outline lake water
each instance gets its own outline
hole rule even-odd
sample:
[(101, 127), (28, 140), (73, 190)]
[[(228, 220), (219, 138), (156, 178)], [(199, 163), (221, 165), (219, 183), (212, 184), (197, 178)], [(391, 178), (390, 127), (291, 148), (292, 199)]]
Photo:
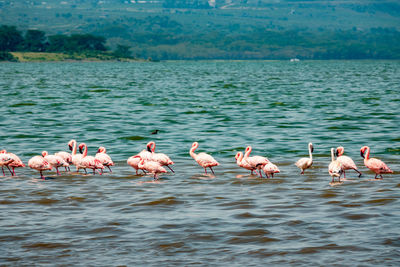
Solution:
[[(63, 172), (58, 178), (53, 170), (45, 175), (56, 179), (40, 180), (38, 172), (28, 168), (16, 169), (17, 177), (0, 177), (0, 265), (41, 265), (162, 266), (183, 265), (258, 266), (267, 264), (305, 266), (350, 265), (371, 266), (400, 264), (400, 179), (400, 62), (396, 61), (224, 62), (195, 62), (125, 63), (0, 63), (0, 148), (16, 153), (26, 165), (29, 158), (46, 150), (51, 153), (68, 150), (67, 143), (71, 138), (88, 144), (90, 154), (94, 154), (99, 146), (105, 146), (116, 164), (112, 172), (101, 175), (87, 175)], [(149, 176), (137, 175), (126, 163), (127, 158), (140, 152), (151, 139), (157, 143), (156, 151), (168, 154), (174, 162), (175, 174), (163, 174), (157, 183)], [(253, 154), (266, 156), (280, 168), (281, 172), (272, 179), (261, 179), (236, 165), (234, 157), (237, 151), (243, 151), (247, 145), (253, 146)], [(353, 170), (346, 173), (348, 179), (343, 184), (331, 186), (328, 171), (330, 147), (344, 146), (345, 154), (352, 157), (364, 175), (359, 179)], [(385, 175), (383, 180), (374, 180), (374, 174), (366, 169), (360, 156), (360, 148), (365, 145), (371, 146), (371, 156), (383, 160), (396, 173)], [(222, 164), (215, 168), (215, 176), (207, 176), (188, 154), (193, 141), (199, 141), (199, 152), (208, 152)], [(314, 143), (314, 165), (302, 175), (294, 163), (297, 159), (308, 155), (307, 142)], [(155, 129), (161, 130), (157, 135), (150, 134)]]

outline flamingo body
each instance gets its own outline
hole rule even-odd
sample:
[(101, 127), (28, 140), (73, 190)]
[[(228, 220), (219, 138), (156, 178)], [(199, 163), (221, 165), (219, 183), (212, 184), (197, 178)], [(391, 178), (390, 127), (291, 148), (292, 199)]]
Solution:
[(338, 177), (340, 183), (340, 177), (343, 172), (342, 168), (342, 164), (337, 160), (335, 160), (334, 152), (334, 148), (331, 148), (331, 162), (328, 167), (328, 171), (330, 175), (332, 178), (332, 182), (334, 182), (334, 177)]
[(265, 165), (264, 166), (262, 169), (265, 174), (268, 177), (266, 178), (270, 178), (269, 176), (270, 174), (273, 178), (273, 175), (276, 173), (280, 173), (280, 171), (278, 167), (274, 164), (270, 162)]
[(359, 177), (360, 177), (362, 173), (358, 171), (358, 169), (356, 165), (352, 159), (350, 157), (346, 156), (343, 155), (344, 151), (344, 148), (342, 147), (338, 147), (336, 148), (337, 154), (336, 152), (337, 158), (336, 160), (340, 162), (342, 165), (342, 167), (344, 178), (346, 177), (345, 174), (345, 170), (350, 170), (350, 169), (354, 170), (359, 173)]
[(79, 146), (80, 151), (82, 151), (83, 148), (83, 151), (82, 158), (79, 164), (79, 168), (87, 169), (92, 169), (94, 175), (96, 169), (103, 169), (104, 167), (104, 166), (99, 160), (92, 156), (87, 156), (87, 146), (85, 143), (81, 143)]
[(140, 170), (139, 166), (139, 163), (141, 159), (139, 155), (134, 155), (136, 156), (130, 156), (132, 157), (128, 158), (127, 163), (129, 165), (136, 170), (136, 176), (138, 173), (139, 168)]
[(190, 154), (193, 159), (202, 167), (204, 168), (206, 175), (207, 173), (206, 168), (210, 168), (210, 169), (214, 174), (212, 167), (217, 166), (220, 164), (210, 155), (203, 152), (197, 154), (193, 152), (198, 148), (198, 143), (196, 142), (194, 142), (190, 150)]
[(42, 173), (43, 171), (52, 169), (52, 166), (41, 156), (33, 156), (28, 162), (28, 166), (31, 168), (39, 171), (42, 179), (46, 179), (45, 178)]
[(156, 145), (154, 141), (152, 141), (147, 144), (148, 151), (149, 150), (151, 153), (151, 160), (154, 161), (158, 162), (161, 166), (165, 166), (169, 168), (172, 172), (174, 172), (171, 167), (168, 166), (174, 164), (174, 163), (169, 157), (169, 156), (163, 153), (156, 153), (155, 151)]
[(251, 171), (251, 174), (253, 174), (253, 170), (254, 170), (248, 162), (243, 160), (243, 153), (241, 152), (237, 152), (236, 157), (235, 155), (236, 162), (238, 166)]
[(99, 160), (101, 164), (102, 162), (103, 166), (105, 166), (112, 172), (110, 168), (110, 166), (114, 166), (114, 163), (111, 158), (107, 153), (106, 155), (106, 149), (103, 147), (99, 147), (98, 152), (95, 156), (95, 159)]
[(301, 169), (301, 174), (304, 174), (304, 171), (312, 166), (313, 162), (312, 154), (313, 150), (313, 146), (312, 143), (309, 143), (308, 146), (309, 154), (309, 158), (300, 158), (295, 164), (297, 167)]
[(43, 151), (42, 154), (42, 155), (47, 162), (53, 167), (56, 169), (57, 173), (57, 175), (60, 175), (58, 168), (61, 167), (68, 167), (69, 165), (64, 159), (59, 156), (53, 155), (49, 155), (47, 151)]
[(2, 150), (0, 153), (3, 153), (8, 155), (13, 160), (7, 164), (7, 166), (12, 168), (12, 176), (15, 176), (15, 168), (25, 167), (25, 165), (17, 155), (13, 153), (7, 152), (6, 150)]
[(0, 153), (0, 167), (1, 167), (3, 172), (3, 176), (5, 176), (5, 173), (3, 167), (6, 166), (10, 172), (11, 174), (12, 176), (13, 174), (13, 172), (9, 169), (8, 165), (12, 163), (15, 160), (9, 156), (11, 155), (9, 155), (4, 153)]
[(363, 146), (360, 151), (361, 155), (364, 159), (364, 165), (376, 174), (375, 177), (376, 180), (378, 175), (383, 179), (382, 174), (394, 173), (393, 172), (383, 161), (375, 158), (370, 158), (370, 148), (367, 146)]
[(154, 179), (158, 179), (157, 175), (161, 173), (165, 173), (167, 172), (165, 168), (161, 166), (158, 162), (152, 161), (146, 161), (143, 159), (141, 159), (138, 165), (139, 168), (151, 173), (154, 175)]

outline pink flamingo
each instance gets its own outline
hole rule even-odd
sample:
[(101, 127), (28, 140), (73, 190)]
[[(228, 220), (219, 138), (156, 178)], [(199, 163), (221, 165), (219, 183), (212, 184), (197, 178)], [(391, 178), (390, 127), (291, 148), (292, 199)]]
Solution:
[(53, 169), (52, 168), (52, 166), (41, 156), (33, 156), (28, 162), (28, 166), (31, 168), (39, 171), (42, 179), (46, 179), (45, 178), (42, 173), (42, 171), (49, 170)]
[(111, 158), (107, 153), (106, 155), (106, 148), (104, 147), (99, 147), (99, 148), (95, 156), (96, 159), (98, 160), (112, 172), (110, 168), (110, 166), (114, 166), (114, 163)]
[(69, 166), (69, 164), (68, 163), (64, 161), (64, 159), (58, 156), (54, 155), (49, 155), (47, 151), (43, 151), (42, 154), (43, 158), (53, 167), (56, 169), (57, 173), (57, 175), (60, 175), (58, 168), (61, 167), (65, 167), (65, 168)]
[(345, 175), (345, 170), (353, 169), (354, 170), (359, 173), (359, 177), (358, 175), (359, 178), (362, 174), (358, 169), (354, 162), (350, 157), (346, 156), (343, 155), (344, 151), (344, 148), (340, 146), (336, 148), (336, 152), (337, 160), (338, 161), (342, 164), (342, 171), (343, 169), (344, 178), (346, 178)]
[(361, 155), (364, 159), (364, 165), (376, 174), (374, 179), (378, 179), (377, 176), (380, 175), (381, 179), (383, 179), (382, 174), (393, 173), (393, 171), (382, 161), (378, 159), (374, 158), (370, 158), (370, 148), (367, 146), (365, 146), (360, 149), (360, 153)]
[[(79, 164), (79, 167), (85, 169), (85, 173), (86, 172), (86, 168), (92, 169), (93, 170), (93, 174), (96, 174), (95, 170), (97, 169), (101, 169), (101, 171), (104, 167), (102, 163), (99, 160), (92, 156), (87, 156), (87, 146), (85, 143), (81, 143), (79, 146), (80, 153), (83, 153), (82, 156), (82, 158)], [(99, 172), (100, 176), (102, 173)]]
[[(72, 152), (71, 153), (72, 160), (72, 164), (76, 166), (76, 171), (79, 171), (80, 167), (80, 162), (82, 159), (82, 154), (77, 154), (77, 144), (76, 140), (70, 140), (68, 144), (69, 148)], [(86, 170), (85, 171), (86, 173)]]
[(15, 168), (24, 167), (25, 167), (25, 165), (18, 156), (13, 153), (7, 152), (6, 150), (2, 150), (0, 153), (8, 154), (13, 160), (13, 161), (8, 164), (7, 165), (7, 166), (12, 168), (12, 176), (14, 176), (16, 175), (15, 170)]
[(68, 162), (68, 167), (65, 167), (65, 171), (70, 171), (69, 165), (72, 164), (73, 164), (72, 161), (72, 155), (70, 153), (63, 151), (61, 151), (54, 154), (55, 155), (61, 157), (67, 164)]
[(308, 146), (309, 154), (309, 158), (300, 158), (295, 164), (297, 167), (301, 169), (301, 174), (304, 174), (304, 170), (305, 170), (311, 167), (313, 163), (312, 153), (314, 149), (312, 143), (309, 143)]
[(251, 171), (251, 174), (253, 174), (253, 169), (247, 161), (243, 161), (243, 153), (241, 152), (237, 152), (237, 154), (235, 156), (236, 162), (238, 166)]
[(266, 164), (265, 164), (262, 169), (265, 174), (268, 177), (266, 178), (270, 178), (270, 174), (271, 175), (273, 179), (273, 177), (275, 173), (280, 173), (280, 171), (278, 167), (274, 164), (270, 162)]
[(148, 147), (149, 146), (152, 153), (152, 155), (151, 160), (160, 163), (161, 166), (165, 166), (171, 170), (174, 173), (173, 169), (168, 165), (171, 165), (175, 163), (165, 154), (161, 153), (156, 153), (155, 151), (156, 145), (154, 141), (152, 141), (148, 143)]
[(328, 171), (332, 178), (332, 182), (334, 182), (334, 177), (338, 177), (340, 183), (340, 177), (343, 172), (342, 165), (338, 160), (335, 160), (334, 149), (335, 148), (331, 148), (331, 162), (328, 167)]
[(160, 163), (153, 161), (145, 161), (145, 159), (140, 159), (140, 161), (138, 165), (138, 168), (154, 174), (154, 179), (158, 180), (157, 174), (161, 173), (165, 173), (167, 172), (165, 168), (162, 167)]
[(135, 169), (136, 171), (136, 175), (138, 175), (138, 170), (140, 169), (139, 166), (138, 166), (141, 159), (139, 155), (134, 155), (136, 156), (130, 156), (132, 157), (128, 158), (127, 163), (129, 165)]
[(204, 168), (205, 172), (206, 175), (207, 173), (207, 169), (206, 171), (207, 166), (211, 170), (213, 174), (215, 174), (212, 168), (212, 167), (217, 166), (220, 164), (210, 155), (203, 152), (202, 152), (198, 154), (194, 153), (194, 152), (198, 147), (199, 146), (197, 142), (194, 142), (190, 150), (190, 155), (200, 166)]
[(0, 153), (0, 165), (2, 169), (3, 175), (4, 177), (5, 175), (5, 173), (3, 167), (6, 166), (10, 172), (12, 176), (13, 174), (13, 173), (10, 169), (8, 165), (14, 161), (14, 159), (9, 156), (10, 155), (4, 153)]
[(262, 177), (262, 175), (260, 169), (260, 168), (264, 168), (262, 167), (270, 162), (269, 161), (266, 157), (260, 156), (254, 156), (250, 157), (250, 155), (252, 151), (252, 147), (251, 146), (247, 146), (249, 147), (246, 147), (245, 152), (243, 159), (243, 161), (247, 162), (247, 164), (249, 164), (252, 169), (252, 171), (253, 173), (253, 170), (258, 169), (260, 177)]
[(152, 147), (152, 142), (148, 142), (146, 146), (146, 149), (142, 150), (138, 155), (143, 159), (148, 161), (152, 160), (153, 155), (151, 145)]

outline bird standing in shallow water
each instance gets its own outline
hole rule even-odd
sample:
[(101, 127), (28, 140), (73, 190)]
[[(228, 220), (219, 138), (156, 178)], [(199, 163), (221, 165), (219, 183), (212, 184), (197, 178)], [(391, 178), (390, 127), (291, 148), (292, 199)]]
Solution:
[(382, 161), (378, 159), (374, 158), (370, 158), (370, 148), (367, 146), (365, 146), (360, 149), (360, 153), (361, 155), (364, 159), (364, 165), (376, 174), (374, 179), (378, 179), (377, 176), (380, 175), (381, 179), (383, 179), (382, 174), (393, 173), (393, 171)]
[(95, 156), (95, 159), (99, 160), (100, 162), (110, 170), (110, 172), (112, 172), (110, 168), (110, 166), (114, 166), (114, 163), (111, 158), (107, 153), (106, 155), (106, 148), (104, 147), (99, 147), (97, 152)]
[(312, 153), (314, 149), (312, 143), (309, 143), (308, 146), (309, 154), (309, 158), (300, 158), (295, 164), (297, 167), (301, 169), (301, 174), (304, 174), (304, 170), (305, 170), (311, 167), (313, 163)]
[(332, 184), (334, 181), (334, 177), (338, 177), (340, 183), (340, 177), (343, 172), (342, 168), (342, 164), (337, 160), (335, 160), (335, 157), (334, 148), (331, 148), (331, 163), (329, 164), (328, 171), (332, 178)]
[(217, 166), (220, 164), (210, 155), (203, 152), (197, 154), (193, 152), (198, 148), (199, 144), (196, 142), (194, 142), (190, 150), (190, 155), (200, 166), (204, 168), (205, 172), (206, 175), (207, 173), (207, 172), (206, 168), (210, 168), (210, 169), (214, 175), (215, 174), (212, 168), (212, 167)]
[[(25, 165), (18, 156), (13, 153), (8, 152), (5, 150), (1, 150), (0, 153), (5, 154), (7, 154), (12, 160), (13, 158), (12, 162), (10, 162), (6, 165), (9, 169), (10, 166), (12, 169), (12, 176), (14, 176), (16, 175), (15, 170), (15, 168), (25, 167)], [(4, 170), (3, 173), (4, 175)]]
[(51, 170), (52, 168), (52, 166), (41, 156), (33, 156), (28, 162), (28, 166), (31, 168), (39, 171), (42, 179), (45, 179), (42, 172), (46, 170)]
[(65, 167), (65, 168), (69, 166), (69, 164), (63, 160), (64, 159), (60, 157), (55, 155), (49, 155), (47, 151), (43, 151), (42, 154), (43, 158), (53, 167), (56, 169), (57, 173), (57, 175), (60, 175), (58, 168), (61, 167)]
[(251, 146), (247, 146), (245, 150), (245, 153), (242, 161), (246, 162), (250, 167), (252, 172), (257, 169), (259, 170), (259, 174), (261, 178), (262, 176), (261, 171), (260, 169), (264, 167), (264, 165), (268, 164), (269, 162), (269, 161), (266, 157), (260, 156), (254, 156), (250, 157), (251, 151), (252, 153), (252, 148)]
[(154, 175), (154, 179), (158, 179), (158, 178), (157, 174), (161, 173), (165, 173), (167, 172), (166, 169), (161, 166), (158, 162), (152, 161), (147, 161), (144, 159), (140, 159), (140, 161), (138, 165), (139, 169), (146, 170), (146, 171), (151, 173)]
[(346, 156), (343, 155), (344, 151), (344, 148), (340, 146), (336, 148), (336, 152), (337, 160), (338, 161), (342, 164), (342, 167), (344, 178), (346, 178), (345, 174), (345, 170), (353, 169), (354, 170), (357, 172), (358, 172), (359, 176), (357, 177), (359, 177), (363, 174), (359, 171), (358, 171), (357, 167), (354, 162), (350, 157)]

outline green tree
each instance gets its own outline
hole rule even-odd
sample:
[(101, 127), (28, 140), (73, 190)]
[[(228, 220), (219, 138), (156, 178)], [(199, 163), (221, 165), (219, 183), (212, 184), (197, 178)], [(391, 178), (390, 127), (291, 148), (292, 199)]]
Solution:
[(117, 47), (115, 51), (114, 50), (114, 54), (116, 57), (123, 58), (129, 58), (133, 57), (131, 55), (130, 47), (129, 46), (121, 45), (117, 45)]
[(17, 30), (15, 26), (11, 26), (3, 25), (1, 26), (0, 27), (0, 51), (16, 51), (18, 46), (22, 43), (23, 39), (21, 33)]
[(25, 39), (23, 43), (23, 49), (26, 51), (37, 52), (41, 52), (45, 51), (46, 45), (45, 43), (46, 39), (45, 32), (38, 30), (28, 30), (25, 35)]

